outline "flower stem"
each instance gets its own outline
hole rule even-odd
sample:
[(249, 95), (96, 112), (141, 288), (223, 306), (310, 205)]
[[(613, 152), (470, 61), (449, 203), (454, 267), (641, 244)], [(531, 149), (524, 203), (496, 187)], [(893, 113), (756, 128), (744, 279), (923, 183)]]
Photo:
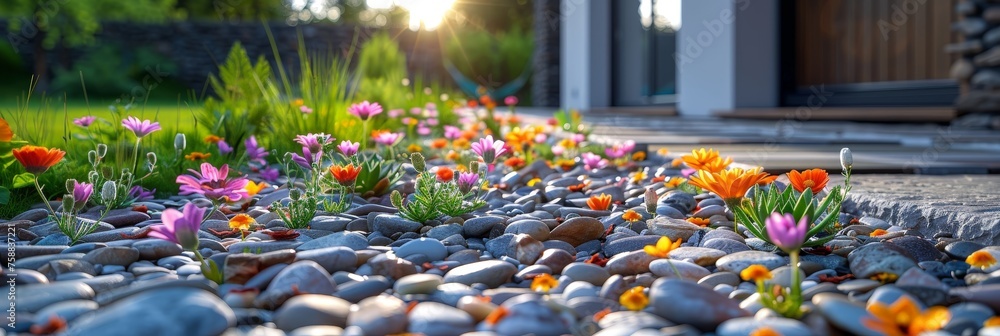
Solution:
[(798, 317), (801, 313), (801, 302), (802, 298), (801, 289), (801, 285), (799, 277), (799, 250), (797, 249), (790, 252), (791, 280), (791, 300), (794, 300), (791, 308), (795, 310), (791, 313)]
[(739, 230), (738, 225), (738, 219), (735, 215), (738, 207), (740, 206), (741, 198), (729, 198), (724, 200), (724, 202), (732, 213), (734, 214), (733, 227), (734, 231), (739, 235), (742, 236)]

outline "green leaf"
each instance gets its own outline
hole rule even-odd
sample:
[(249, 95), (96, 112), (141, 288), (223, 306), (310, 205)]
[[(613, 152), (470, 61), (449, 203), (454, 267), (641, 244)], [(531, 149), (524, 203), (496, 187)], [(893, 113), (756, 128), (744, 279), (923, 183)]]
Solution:
[(13, 183), (12, 188), (17, 189), (25, 187), (30, 186), (35, 183), (35, 176), (30, 173), (24, 173), (13, 176)]
[(11, 194), (9, 190), (7, 188), (0, 186), (0, 205), (3, 205), (9, 203)]

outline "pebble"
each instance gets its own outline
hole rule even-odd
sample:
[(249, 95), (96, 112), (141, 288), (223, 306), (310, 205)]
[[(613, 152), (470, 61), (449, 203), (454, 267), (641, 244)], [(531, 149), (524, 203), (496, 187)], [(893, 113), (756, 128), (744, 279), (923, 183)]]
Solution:
[(726, 255), (726, 252), (716, 249), (701, 247), (689, 247), (683, 246), (670, 252), (669, 258), (675, 260), (689, 260), (700, 266), (711, 266), (716, 264), (717, 260)]
[(604, 284), (607, 279), (611, 276), (608, 271), (601, 267), (593, 264), (575, 262), (567, 265), (561, 273), (566, 276), (575, 281), (584, 281), (596, 286), (600, 286)]
[(302, 294), (287, 300), (279, 309), (274, 312), (274, 323), (278, 328), (287, 332), (306, 326), (321, 325), (331, 325), (341, 327), (346, 327), (351, 307), (351, 303), (340, 298), (325, 295), (313, 294)]
[(368, 248), (369, 244), (367, 239), (362, 235), (356, 232), (342, 231), (344, 232), (336, 232), (320, 238), (309, 241), (300, 245), (295, 248), (298, 251), (303, 251), (326, 248), (333, 247), (347, 247), (356, 250)]
[(691, 325), (703, 331), (713, 331), (721, 324), (730, 319), (749, 316), (748, 312), (740, 308), (736, 302), (710, 289), (685, 280), (661, 278), (655, 281), (650, 288), (649, 303), (653, 313), (668, 320), (678, 323)]
[(398, 334), (406, 331), (407, 314), (407, 306), (403, 301), (393, 296), (385, 295), (379, 295), (363, 299), (356, 305), (357, 309), (348, 315), (347, 322), (348, 328), (356, 328), (364, 335), (379, 335)]
[(393, 289), (398, 293), (402, 295), (415, 294), (431, 294), (436, 290), (438, 286), (444, 283), (443, 276), (432, 274), (415, 274), (406, 276), (397, 280), (393, 286)]
[(649, 264), (653, 261), (659, 259), (646, 253), (645, 251), (634, 251), (619, 254), (611, 258), (607, 263), (605, 267), (608, 273), (612, 274), (629, 275), (634, 275), (642, 273), (649, 272)]
[(355, 251), (350, 248), (341, 246), (324, 248), (305, 250), (299, 252), (295, 254), (295, 261), (308, 260), (314, 261), (321, 266), (328, 272), (332, 274), (339, 271), (351, 271), (355, 269), (358, 263), (358, 257)]
[(664, 278), (678, 278), (679, 273), (680, 278), (696, 282), (712, 273), (709, 270), (697, 264), (680, 260), (656, 259), (649, 264), (649, 270), (656, 276)]
[[(93, 314), (82, 317), (74, 321), (63, 335), (133, 335), (141, 329), (143, 335), (215, 335), (223, 333), (226, 329), (236, 326), (236, 317), (233, 311), (215, 294), (200, 289), (179, 287), (150, 290), (127, 297), (107, 306), (103, 306)], [(196, 323), (178, 323), (178, 321), (199, 321)]]
[(448, 253), (444, 245), (436, 239), (430, 238), (420, 238), (407, 242), (394, 251), (398, 257), (404, 258), (418, 253), (427, 256), (432, 261), (442, 260), (447, 257)]
[(915, 260), (904, 250), (897, 246), (878, 242), (874, 242), (860, 247), (849, 254), (848, 261), (850, 265), (850, 269), (856, 278), (869, 278), (881, 273), (886, 273), (896, 275), (897, 277), (909, 269), (916, 266)]
[(288, 299), (298, 293), (323, 294), (333, 294), (336, 290), (336, 284), (331, 281), (330, 276), (319, 264), (307, 260), (295, 263), (281, 270), (270, 283), (265, 291), (261, 292), (255, 300), (254, 305), (264, 309), (274, 309), (279, 307)]
[(87, 261), (94, 264), (127, 266), (140, 259), (140, 253), (137, 249), (129, 247), (121, 247), (113, 246), (96, 249), (85, 254), (83, 260)]
[(665, 217), (657, 217), (648, 221), (647, 224), (650, 232), (657, 235), (665, 236), (671, 239), (671, 240), (682, 239), (686, 241), (703, 228), (684, 220)]
[(169, 241), (158, 239), (146, 239), (135, 242), (131, 247), (139, 251), (139, 258), (143, 260), (156, 260), (172, 256), (180, 255), (183, 249), (177, 244)]
[(605, 229), (602, 223), (597, 219), (589, 217), (576, 217), (565, 221), (552, 230), (547, 239), (563, 241), (575, 246), (579, 246), (585, 242), (599, 238), (603, 235)]
[(421, 302), (414, 307), (409, 313), (409, 322), (407, 331), (411, 333), (430, 335), (435, 335), (448, 336), (452, 335), (456, 336), (473, 331), (475, 322), (470, 315), (459, 309), (444, 304), (433, 302)]
[(747, 267), (755, 264), (759, 264), (771, 270), (787, 264), (788, 262), (785, 258), (773, 253), (758, 251), (744, 251), (727, 255), (717, 260), (716, 266), (719, 270), (732, 272), (737, 274)]
[(473, 263), (457, 267), (447, 272), (443, 279), (447, 283), (459, 283), (467, 285), (478, 283), (484, 284), (490, 288), (495, 288), (509, 281), (512, 276), (517, 272), (517, 267), (509, 263), (495, 260), (487, 260)]
[(550, 238), (550, 230), (548, 226), (540, 220), (525, 219), (516, 221), (506, 226), (504, 233), (519, 234), (527, 234), (539, 241), (544, 241)]

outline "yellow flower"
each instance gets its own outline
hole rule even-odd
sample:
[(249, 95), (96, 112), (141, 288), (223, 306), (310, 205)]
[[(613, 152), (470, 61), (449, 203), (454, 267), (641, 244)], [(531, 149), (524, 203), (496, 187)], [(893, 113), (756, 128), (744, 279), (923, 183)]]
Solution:
[(527, 186), (532, 187), (536, 184), (542, 181), (541, 179), (536, 177), (532, 179), (527, 182)]
[(253, 181), (248, 181), (248, 182), (245, 188), (249, 196), (253, 196), (257, 194), (269, 185), (265, 182), (256, 183)]
[(648, 305), (649, 301), (648, 297), (645, 295), (643, 286), (637, 286), (628, 290), (620, 296), (619, 303), (624, 307), (632, 311), (639, 311), (643, 309)]
[(407, 147), (407, 151), (413, 153), (422, 151), (422, 147), (416, 144), (412, 144)]
[(682, 184), (683, 183), (687, 181), (687, 179), (680, 177), (673, 177), (666, 181), (664, 185), (671, 188), (676, 188)]
[(713, 149), (708, 149), (702, 148), (697, 150), (692, 150), (691, 154), (686, 154), (680, 158), (691, 168), (698, 170), (710, 170), (705, 167), (721, 170), (726, 168), (725, 167), (732, 163), (732, 158), (721, 159), (719, 152)]
[(554, 287), (558, 286), (559, 282), (555, 278), (548, 274), (543, 273), (533, 278), (530, 288), (534, 291), (547, 293)]
[(300, 98), (301, 99), (296, 99), (291, 102), (291, 105), (296, 108), (298, 108), (304, 105), (304, 100)]
[(772, 275), (770, 271), (764, 266), (759, 264), (753, 264), (741, 271), (740, 274), (741, 278), (747, 281), (752, 281), (757, 282), (772, 279)]
[(458, 138), (460, 139), (455, 139), (453, 142), (453, 146), (457, 149), (467, 149), (470, 147), (470, 143), (468, 139), (462, 138)]
[(873, 317), (866, 317), (862, 319), (862, 325), (874, 331), (881, 332), (886, 335), (907, 335), (916, 336), (928, 331), (940, 330), (950, 318), (947, 308), (939, 306), (932, 307), (921, 313), (919, 307), (908, 296), (902, 296), (889, 306), (883, 303), (877, 302), (866, 308)]
[(640, 183), (647, 178), (647, 175), (645, 171), (638, 171), (634, 173), (633, 172), (631, 180), (633, 184), (638, 184)]
[(676, 158), (671, 161), (671, 166), (673, 167), (677, 167), (684, 163), (683, 158)]
[(742, 199), (748, 190), (767, 178), (768, 174), (761, 171), (760, 167), (751, 169), (733, 168), (714, 173), (701, 170), (689, 180), (690, 184), (714, 193), (719, 196), (728, 203)]
[(214, 135), (209, 135), (205, 137), (204, 140), (207, 143), (213, 143), (211, 144), (217, 143), (222, 140), (222, 138), (218, 136)]
[(631, 209), (630, 209), (626, 211), (621, 215), (621, 218), (629, 222), (635, 222), (641, 219), (642, 219), (642, 215), (635, 211)]
[(194, 161), (198, 161), (207, 159), (211, 154), (209, 153), (193, 152), (189, 154), (184, 156), (186, 160)]
[(883, 273), (879, 273), (871, 277), (872, 280), (881, 281), (879, 282), (886, 283), (893, 282), (898, 279), (898, 275), (892, 273), (888, 273), (884, 272)]
[(771, 328), (767, 326), (762, 326), (750, 332), (749, 336), (782, 336), (782, 334), (776, 330)]
[(657, 154), (660, 156), (666, 156), (669, 154), (669, 150), (665, 147), (663, 148), (659, 148), (661, 149), (657, 150)]
[(992, 266), (997, 263), (996, 259), (992, 254), (985, 250), (979, 250), (969, 255), (966, 259), (966, 262), (974, 267), (978, 267), (984, 269)]
[(256, 223), (255, 219), (250, 216), (246, 214), (239, 214), (230, 219), (229, 224), (230, 228), (234, 229), (245, 230), (249, 230), (250, 226)]
[(646, 158), (646, 153), (643, 151), (638, 151), (634, 153), (633, 152), (632, 159), (634, 161), (644, 161)]
[(884, 235), (888, 233), (888, 231), (883, 229), (875, 229), (871, 234), (870, 232), (870, 237), (876, 237)]
[(571, 149), (576, 147), (576, 143), (571, 139), (567, 138), (558, 142), (557, 146), (561, 146), (567, 149)]
[(716, 159), (716, 160), (708, 162), (702, 165), (700, 170), (708, 171), (709, 172), (716, 173), (725, 170), (732, 161), (727, 161), (720, 159)]
[(704, 227), (710, 225), (710, 219), (708, 218), (691, 217), (687, 218), (687, 221), (693, 224)]
[(446, 155), (446, 159), (451, 161), (455, 161), (459, 159), (460, 158), (460, 154), (457, 152), (453, 150), (451, 151), (449, 151)]
[(563, 170), (568, 171), (572, 169), (572, 168), (576, 166), (576, 162), (572, 159), (557, 159), (555, 163), (556, 165), (561, 167)]
[(676, 242), (672, 242), (670, 238), (665, 236), (661, 236), (655, 245), (646, 245), (643, 250), (648, 254), (660, 258), (666, 258), (672, 250), (679, 248), (682, 243), (682, 239), (678, 238)]

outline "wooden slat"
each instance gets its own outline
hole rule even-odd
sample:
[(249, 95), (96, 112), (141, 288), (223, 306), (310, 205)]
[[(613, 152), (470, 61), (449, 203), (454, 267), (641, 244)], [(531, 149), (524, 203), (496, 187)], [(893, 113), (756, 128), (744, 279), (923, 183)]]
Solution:
[[(826, 107), (812, 111), (808, 121), (831, 120), (863, 121), (872, 122), (949, 122), (957, 116), (957, 112), (952, 107), (888, 107), (866, 108), (844, 108)], [(775, 120), (782, 119), (795, 119), (795, 108), (743, 108), (732, 110), (713, 111), (713, 115), (718, 117), (727, 118), (761, 119)]]

